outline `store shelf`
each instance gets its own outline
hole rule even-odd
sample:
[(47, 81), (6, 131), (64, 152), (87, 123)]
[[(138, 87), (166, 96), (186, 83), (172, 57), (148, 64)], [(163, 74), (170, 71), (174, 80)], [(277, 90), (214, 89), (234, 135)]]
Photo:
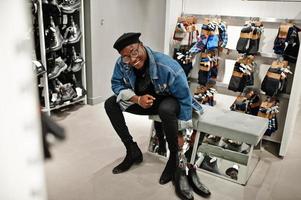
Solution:
[[(47, 112), (49, 116), (52, 110), (54, 110), (80, 102), (87, 103), (87, 95), (73, 102), (69, 101), (52, 108), (50, 104), (51, 95), (54, 93), (58, 94), (67, 89), (67, 88), (72, 89), (80, 96), (82, 96), (77, 92), (74, 87), (79, 87), (86, 90), (86, 72), (85, 57), (84, 12), (84, 1), (80, 0), (80, 8), (74, 9), (72, 13), (67, 13), (63, 10), (53, 10), (51, 5), (39, 0), (38, 3), (39, 7), (38, 14), (38, 34), (40, 46), (40, 59), (47, 72), (39, 80), (39, 87), (43, 88), (43, 96), (41, 91), (40, 97), (44, 98), (42, 111)], [(48, 76), (51, 71), (60, 65), (66, 65), (71, 68), (73, 64), (72, 59), (78, 59), (78, 58), (82, 59), (81, 63), (76, 63), (81, 65), (81, 69), (75, 71), (69, 70), (61, 70), (65, 72), (57, 74), (51, 81)], [(58, 47), (50, 48), (50, 44), (46, 44), (47, 39), (45, 39), (46, 32), (54, 35), (49, 35), (60, 41)], [(76, 33), (77, 40), (68, 40), (72, 37), (70, 30)], [(50, 88), (59, 88), (54, 92), (50, 94)], [(64, 19), (60, 21), (60, 15)], [(62, 42), (62, 40), (69, 41), (67, 42)], [(54, 32), (48, 30), (56, 30)], [(57, 5), (57, 2), (53, 3)], [(50, 51), (46, 51), (47, 48)], [(73, 88), (69, 87), (73, 86)]]
[(200, 152), (208, 154), (211, 156), (222, 158), (227, 160), (242, 164), (247, 165), (248, 160), (250, 155), (237, 152), (227, 149), (223, 148), (219, 146), (211, 145), (206, 143), (202, 143), (202, 145), (198, 147), (198, 152)]
[[(273, 53), (261, 52), (259, 51), (255, 56), (255, 57), (258, 56), (265, 58), (277, 59), (279, 56), (277, 54)], [(235, 53), (239, 54), (239, 53), (236, 49), (224, 48), (226, 50), (231, 52), (235, 52)], [(226, 57), (230, 59), (237, 59), (237, 57), (232, 58), (234, 57), (233, 56), (227, 55)]]
[(250, 17), (244, 16), (236, 16), (222, 15), (218, 15), (200, 14), (185, 14), (185, 13), (182, 15), (187, 16), (194, 16), (200, 19), (209, 18), (214, 18), (219, 17), (228, 24), (232, 24), (234, 22), (238, 22), (240, 21), (244, 23), (245, 21), (255, 19), (253, 20), (258, 20), (264, 23), (283, 23), (290, 22), (296, 24), (301, 24), (301, 20), (291, 19), (286, 19), (272, 18), (260, 17), (248, 16)]
[(48, 109), (44, 107), (43, 106), (42, 111), (45, 112), (56, 110), (67, 106), (76, 104), (80, 102), (84, 102), (85, 104), (86, 97), (85, 99), (84, 97), (80, 99), (75, 101), (67, 101), (65, 102), (61, 105), (57, 106), (53, 108), (50, 108), (48, 111)]
[[(228, 84), (217, 81), (216, 84), (216, 88), (219, 93), (233, 96), (238, 96), (236, 95), (240, 92), (234, 92), (230, 90), (228, 90)], [(290, 96), (290, 94), (283, 93), (281, 93), (277, 96), (280, 100), (283, 99), (289, 100)], [(198, 82), (197, 78), (189, 78), (189, 81), (192, 83), (196, 83)], [(260, 94), (264, 95), (266, 94), (262, 91), (261, 91), (262, 93)]]

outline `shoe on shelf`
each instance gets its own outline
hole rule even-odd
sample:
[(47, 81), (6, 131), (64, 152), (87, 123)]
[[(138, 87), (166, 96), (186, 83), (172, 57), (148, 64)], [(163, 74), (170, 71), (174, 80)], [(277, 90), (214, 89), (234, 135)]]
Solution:
[(82, 57), (76, 53), (75, 48), (76, 47), (72, 46), (72, 50), (71, 65), (71, 71), (73, 72), (77, 72), (82, 69), (82, 67), (84, 63), (84, 61)]
[(60, 32), (59, 27), (55, 25), (54, 21), (52, 16), (50, 16), (50, 26), (45, 32), (46, 35), (45, 38), (47, 48), (46, 49), (47, 52), (54, 51), (56, 51), (62, 48), (64, 41), (63, 37)]
[(53, 92), (51, 93), (50, 94), (50, 98), (51, 96), (50, 103), (50, 108), (53, 108), (64, 103), (62, 102), (61, 98), (61, 94), (59, 93)]
[(175, 191), (178, 197), (183, 200), (194, 200), (193, 193), (192, 189), (188, 181), (188, 178), (186, 174), (186, 166), (184, 167), (178, 166), (176, 169), (176, 171), (173, 179), (173, 183), (175, 187)]
[(217, 158), (208, 156), (209, 155), (205, 155), (203, 160), (200, 166), (200, 168), (204, 169), (211, 172), (218, 174), (220, 174), (217, 163)]
[(209, 144), (213, 145), (218, 146), (219, 143), (221, 139), (221, 137), (209, 134), (206, 136), (206, 140), (205, 141)]
[(70, 26), (66, 28), (66, 30), (64, 34), (64, 38), (65, 40), (68, 44), (72, 44), (77, 43), (80, 39), (82, 34), (80, 29), (78, 25), (74, 22), (73, 16), (72, 15), (70, 19), (71, 23)]
[(78, 96), (74, 98), (70, 101), (76, 101), (83, 98), (87, 93), (87, 92), (82, 86), (80, 87), (76, 87), (75, 90), (77, 95)]
[(203, 197), (208, 197), (212, 194), (211, 193), (207, 187), (201, 182), (197, 174), (196, 169), (193, 165), (189, 165), (188, 177), (188, 181), (194, 192)]
[(74, 12), (80, 8), (80, 0), (63, 0), (62, 4), (60, 5), (62, 12), (69, 14), (73, 13)]
[(112, 173), (114, 174), (118, 174), (126, 171), (134, 164), (140, 164), (143, 160), (143, 156), (141, 151), (138, 146), (136, 142), (134, 142), (130, 144), (125, 145), (127, 150), (126, 155), (123, 161), (117, 166), (113, 168)]
[(74, 98), (78, 96), (77, 95), (75, 91), (72, 87), (71, 83), (66, 83), (68, 84), (63, 84), (65, 85), (61, 86), (60, 91), (62, 96), (61, 98), (62, 102), (70, 101)]
[(225, 173), (226, 173), (226, 175), (230, 176), (231, 179), (237, 180), (238, 178), (238, 165), (234, 164), (233, 166), (227, 169)]
[(48, 73), (48, 78), (51, 79), (53, 79), (59, 76), (61, 72), (62, 72), (67, 69), (68, 66), (67, 65), (63, 60), (61, 57), (57, 57), (55, 60), (55, 64), (53, 68), (49, 74)]

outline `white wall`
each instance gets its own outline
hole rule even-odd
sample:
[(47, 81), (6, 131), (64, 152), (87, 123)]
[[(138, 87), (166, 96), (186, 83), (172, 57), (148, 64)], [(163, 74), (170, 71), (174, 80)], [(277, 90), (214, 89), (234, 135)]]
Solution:
[(92, 104), (102, 102), (112, 94), (110, 81), (115, 62), (119, 54), (112, 46), (118, 37), (125, 32), (142, 32), (141, 40), (146, 45), (157, 51), (163, 51), (164, 47), (165, 7), (165, 1), (159, 0), (109, 0), (90, 0), (85, 2), (86, 27), (87, 53), (87, 76), (88, 98), (88, 102)]
[(165, 31), (164, 48), (164, 52), (169, 55), (171, 55), (172, 49), (172, 43), (171, 41), (173, 36), (173, 32), (176, 25), (177, 19), (177, 17), (181, 15), (182, 11), (182, 5), (182, 0), (166, 0), (166, 14)]
[(192, 14), (211, 14), (224, 15), (235, 16), (258, 17), (267, 17), (289, 19), (301, 19), (301, 2), (286, 2), (256, 1), (229, 0), (223, 1), (225, 0), (212, 0), (208, 1), (202, 0), (184, 0), (185, 4), (184, 12)]

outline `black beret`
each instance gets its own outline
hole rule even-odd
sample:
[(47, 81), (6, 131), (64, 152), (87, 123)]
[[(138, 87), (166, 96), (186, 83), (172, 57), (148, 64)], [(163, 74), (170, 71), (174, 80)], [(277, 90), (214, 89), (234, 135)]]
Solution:
[(138, 43), (140, 42), (139, 38), (141, 34), (142, 33), (135, 33), (131, 32), (129, 33), (125, 33), (118, 38), (114, 44), (113, 47), (119, 52), (124, 48), (129, 45), (131, 44)]

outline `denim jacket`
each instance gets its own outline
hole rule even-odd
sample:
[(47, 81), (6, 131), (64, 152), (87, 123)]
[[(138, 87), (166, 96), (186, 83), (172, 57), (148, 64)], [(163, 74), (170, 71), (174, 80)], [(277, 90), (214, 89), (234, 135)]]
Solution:
[[(181, 121), (191, 121), (192, 117), (192, 98), (185, 74), (183, 70), (179, 64), (174, 60), (165, 54), (153, 51), (149, 47), (145, 47), (148, 54), (149, 60), (149, 66), (151, 81), (154, 86), (155, 92), (160, 95), (170, 95), (176, 98), (180, 105), (180, 112), (177, 118)], [(132, 67), (126, 64), (121, 61), (121, 57), (120, 56), (116, 62), (111, 81), (112, 87), (113, 92), (117, 95), (117, 101), (121, 107), (122, 110), (124, 110), (129, 106), (134, 104), (128, 100), (135, 95), (134, 90), (136, 77)]]

